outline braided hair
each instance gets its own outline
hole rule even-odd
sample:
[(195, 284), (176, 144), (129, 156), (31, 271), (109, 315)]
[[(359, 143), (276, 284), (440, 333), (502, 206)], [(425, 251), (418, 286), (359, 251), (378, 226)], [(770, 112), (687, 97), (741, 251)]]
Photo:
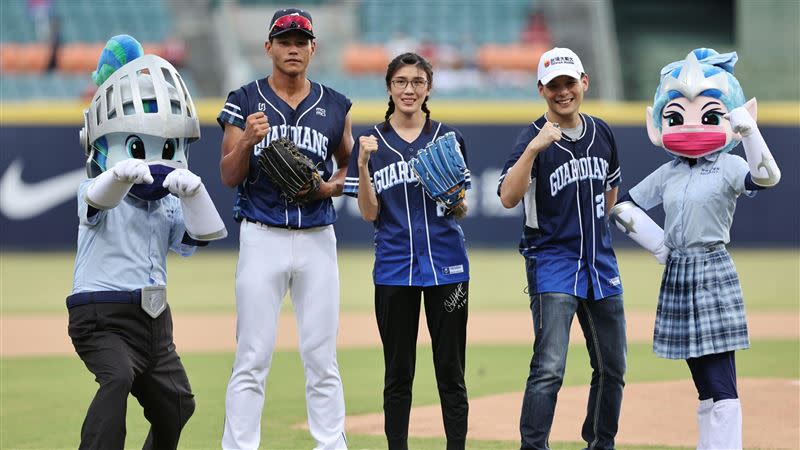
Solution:
[[(432, 87), (433, 79), (433, 72), (431, 64), (421, 56), (415, 53), (409, 52), (395, 57), (389, 64), (387, 70), (385, 79), (387, 90), (391, 89), (391, 80), (395, 73), (402, 67), (408, 65), (412, 65), (416, 66), (425, 72), (427, 76), (429, 88)], [(389, 128), (389, 120), (395, 109), (395, 105), (390, 94), (384, 123), (382, 129), (386, 132)], [(427, 105), (428, 98), (427, 94), (420, 109), (426, 114), (425, 132), (430, 132), (431, 126), (430, 115), (430, 111)]]

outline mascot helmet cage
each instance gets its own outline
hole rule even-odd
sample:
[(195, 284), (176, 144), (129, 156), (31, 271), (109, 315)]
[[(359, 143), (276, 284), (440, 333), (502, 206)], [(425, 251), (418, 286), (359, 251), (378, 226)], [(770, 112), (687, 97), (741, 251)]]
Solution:
[[(90, 160), (94, 151), (93, 144), (97, 139), (110, 133), (125, 132), (133, 132), (166, 138), (187, 138), (190, 142), (200, 138), (200, 125), (196, 110), (190, 95), (181, 77), (171, 64), (162, 58), (155, 55), (144, 55), (133, 60), (116, 70), (98, 89), (93, 97), (89, 108), (84, 111), (84, 125), (79, 134), (81, 144)], [(155, 100), (155, 107), (150, 106)]]

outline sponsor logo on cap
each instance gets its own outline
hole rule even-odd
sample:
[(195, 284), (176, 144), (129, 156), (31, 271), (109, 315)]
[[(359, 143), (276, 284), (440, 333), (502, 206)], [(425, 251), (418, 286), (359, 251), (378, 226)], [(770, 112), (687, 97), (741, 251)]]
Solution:
[(574, 59), (570, 56), (558, 56), (546, 61), (545, 62), (545, 67), (549, 67), (549, 65), (564, 64), (575, 64)]

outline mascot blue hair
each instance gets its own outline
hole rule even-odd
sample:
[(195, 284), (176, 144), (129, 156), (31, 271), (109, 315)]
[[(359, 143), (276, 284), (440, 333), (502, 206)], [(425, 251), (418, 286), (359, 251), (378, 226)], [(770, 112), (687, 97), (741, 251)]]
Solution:
[[(720, 54), (712, 49), (700, 48), (690, 52), (684, 60), (671, 63), (662, 69), (660, 83), (656, 91), (652, 107), (648, 109), (647, 119), (648, 133), (652, 142), (658, 146), (662, 146), (673, 155), (695, 158), (716, 152), (728, 152), (740, 143), (740, 138), (733, 133), (727, 121), (722, 120), (725, 113), (745, 105), (743, 90), (734, 74), (734, 66), (739, 58), (735, 52)], [(691, 132), (700, 134), (683, 134), (664, 137), (665, 131), (661, 120), (665, 118), (664, 109), (671, 101), (682, 98), (692, 103), (698, 97), (718, 100), (725, 109), (719, 109), (701, 122), (709, 127), (703, 131), (697, 130)], [(755, 101), (748, 107), (755, 116)], [(709, 128), (718, 125), (718, 129)], [(675, 120), (681, 120), (675, 115)]]

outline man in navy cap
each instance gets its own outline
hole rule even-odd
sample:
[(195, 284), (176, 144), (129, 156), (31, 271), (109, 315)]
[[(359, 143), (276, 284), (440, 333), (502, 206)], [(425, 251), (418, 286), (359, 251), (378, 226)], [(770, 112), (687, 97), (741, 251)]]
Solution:
[[(221, 172), (223, 183), (237, 191), (233, 217), (240, 223), (240, 249), (236, 278), (237, 316), (237, 352), (226, 396), (226, 414), (222, 445), (226, 449), (257, 449), (260, 443), (265, 384), (272, 358), (281, 303), (286, 293), (290, 291), (298, 326), (300, 352), (304, 367), (309, 430), (316, 442), (315, 449), (335, 450), (348, 448), (344, 433), (344, 397), (336, 356), (336, 340), (339, 316), (339, 284), (335, 236), (333, 226), (336, 216), (331, 198), (341, 195), (353, 141), (349, 111), (352, 102), (341, 94), (321, 84), (307, 80), (307, 69), (316, 47), (312, 19), (306, 11), (291, 8), (277, 11), (270, 22), (265, 49), (272, 62), (272, 73), (230, 92), (217, 120), (223, 129)], [(316, 164), (324, 181), (312, 200), (303, 204), (292, 203), (265, 175), (259, 176), (258, 157), (274, 139), (291, 138), (298, 148)], [(338, 169), (333, 171), (333, 159)]]

